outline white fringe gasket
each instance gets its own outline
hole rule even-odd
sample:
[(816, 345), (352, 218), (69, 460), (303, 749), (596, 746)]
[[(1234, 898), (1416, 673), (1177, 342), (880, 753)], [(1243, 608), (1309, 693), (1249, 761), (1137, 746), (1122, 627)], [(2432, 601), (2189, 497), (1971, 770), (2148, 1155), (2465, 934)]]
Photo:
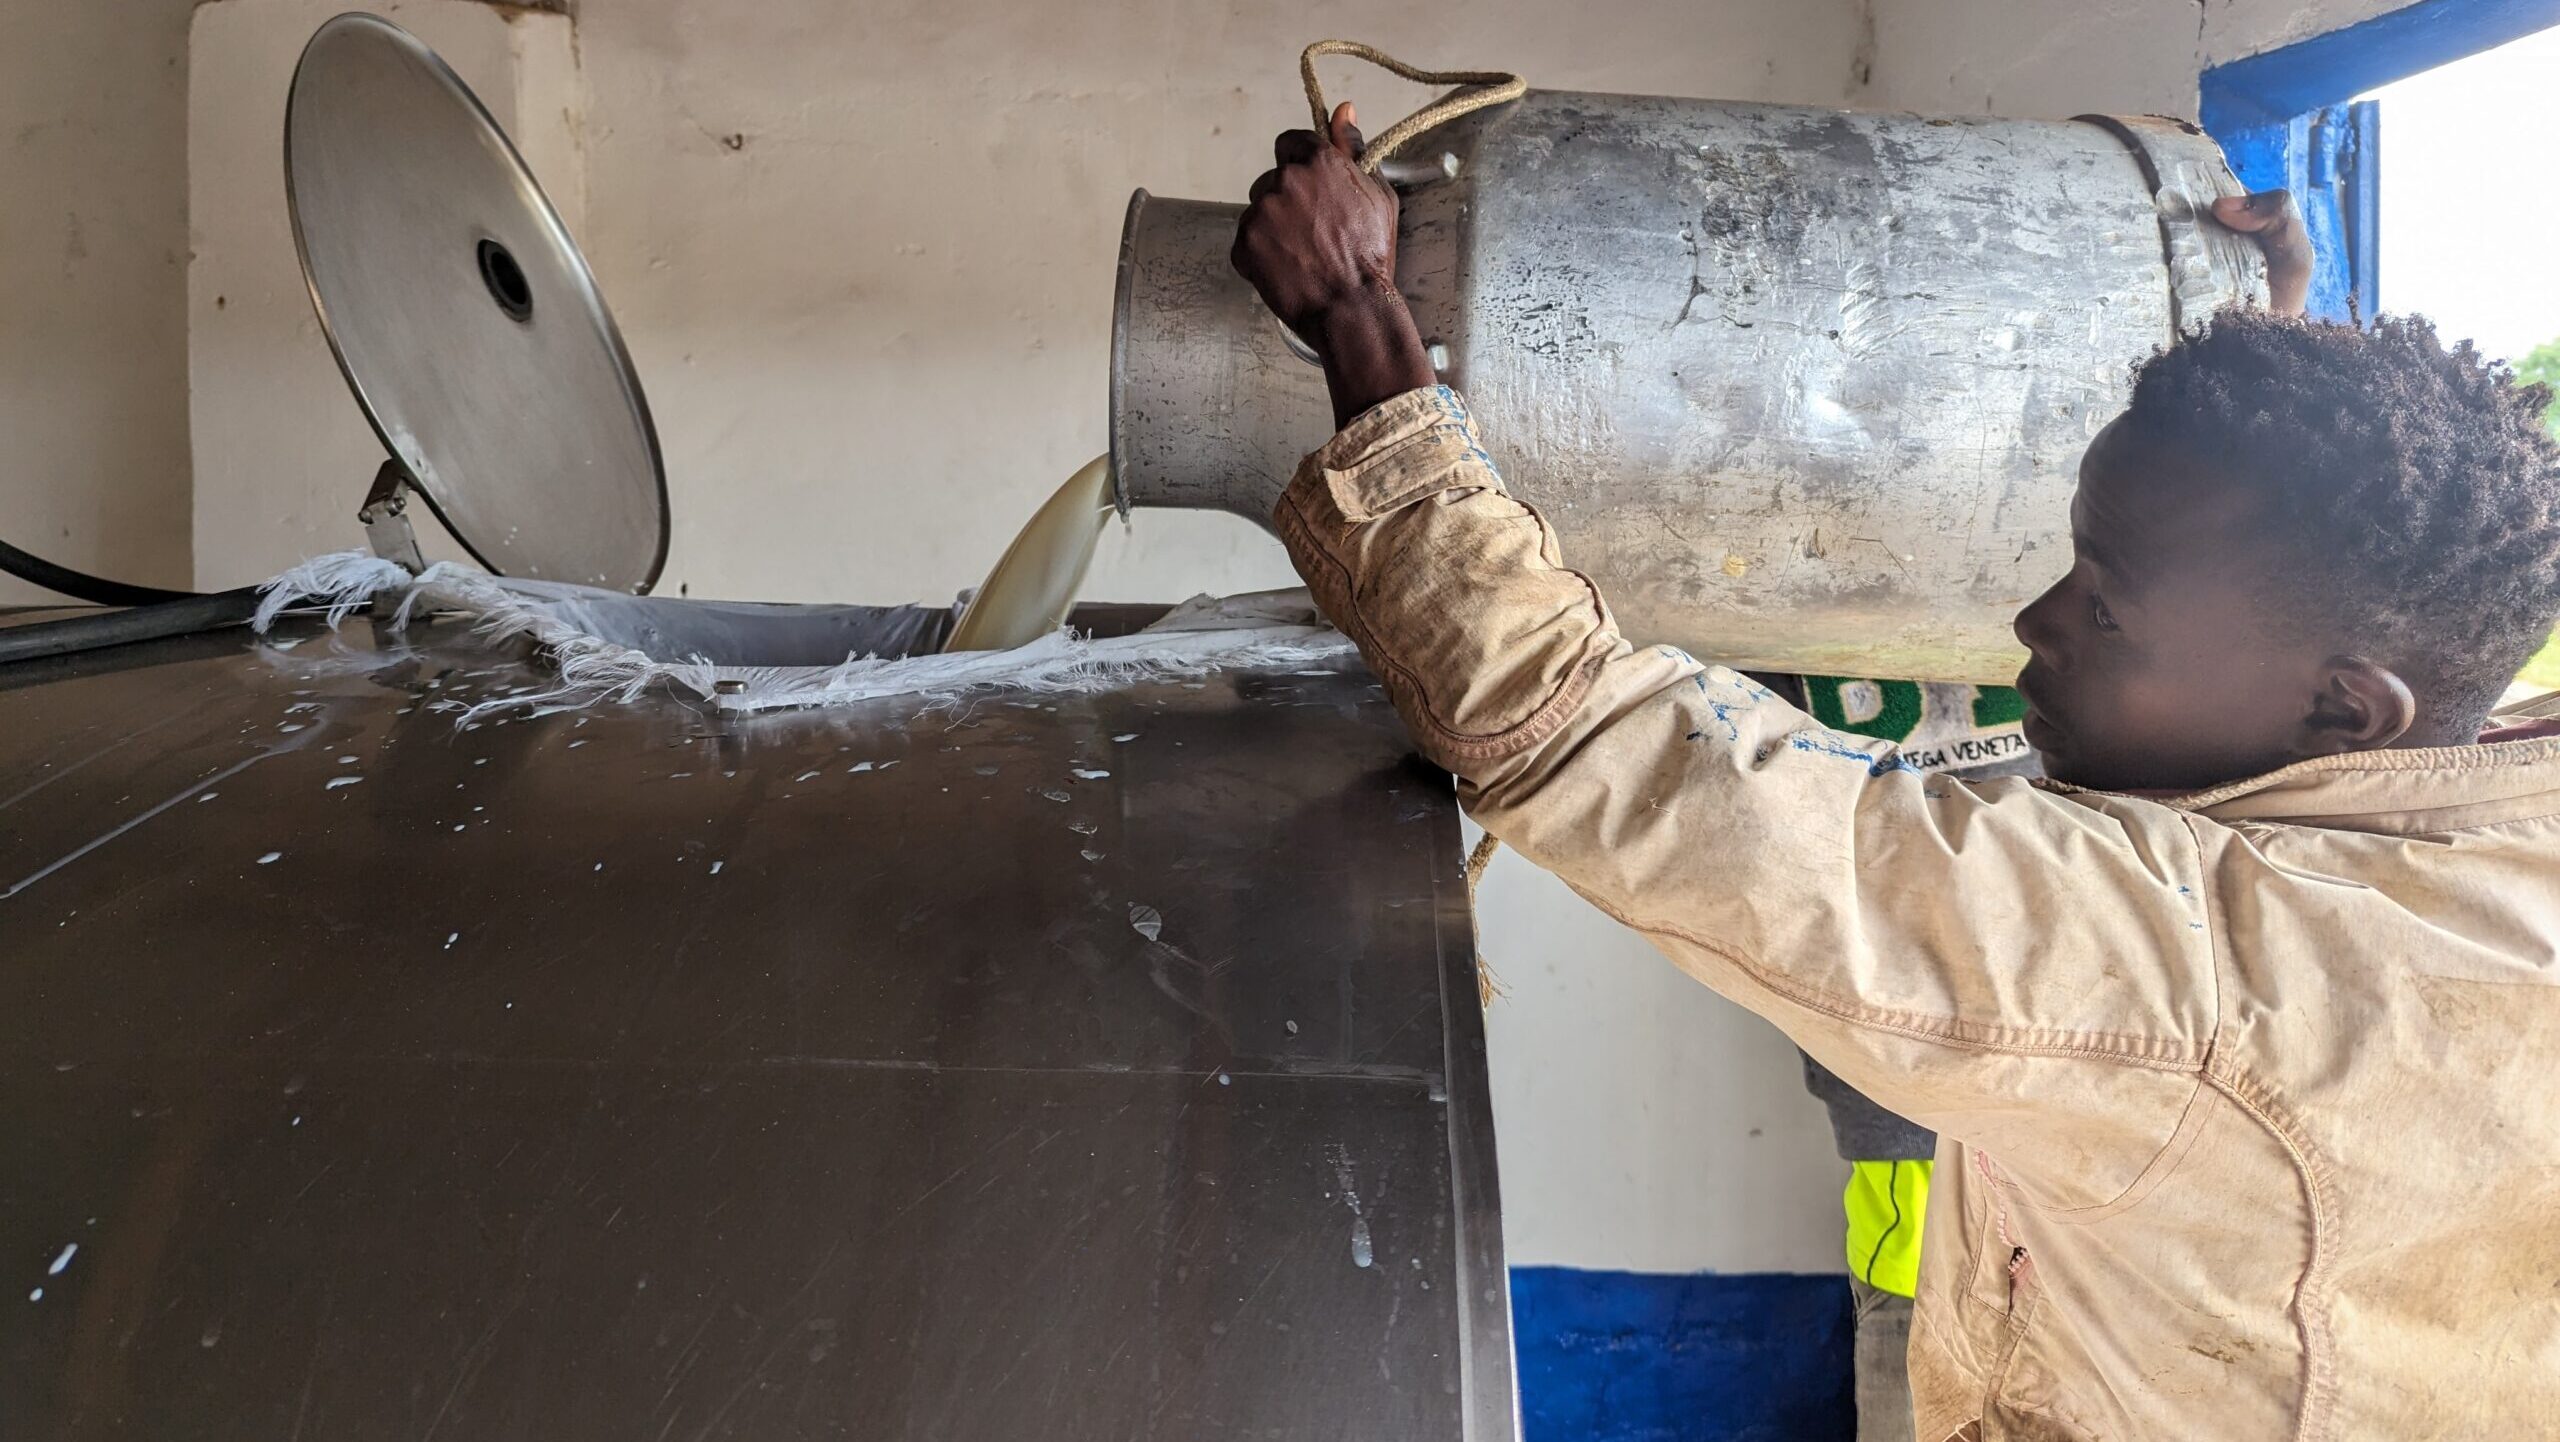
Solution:
[(730, 666), (705, 657), (668, 663), (567, 624), (554, 598), (572, 588), (590, 604), (610, 601), (614, 593), (506, 580), (457, 562), (437, 562), (418, 574), (360, 551), (314, 557), (266, 583), (251, 626), (263, 635), (285, 610), (322, 607), (331, 626), (367, 602), (401, 593), (391, 624), (403, 628), (420, 608), (474, 618), (476, 634), (493, 644), (521, 638), (533, 643), (559, 676), (554, 688), (481, 703), (462, 712), (464, 722), (486, 711), (526, 706), (558, 709), (632, 700), (662, 682), (724, 710), (745, 712), (910, 697), (938, 706), (982, 688), (1057, 693), (1096, 693), (1146, 681), (1194, 678), (1225, 670), (1288, 668), (1330, 663), (1352, 652), (1350, 641), (1324, 624), (1304, 590), (1192, 599), (1139, 633), (1091, 639), (1066, 628), (1016, 650), (903, 657), (850, 657), (831, 667)]

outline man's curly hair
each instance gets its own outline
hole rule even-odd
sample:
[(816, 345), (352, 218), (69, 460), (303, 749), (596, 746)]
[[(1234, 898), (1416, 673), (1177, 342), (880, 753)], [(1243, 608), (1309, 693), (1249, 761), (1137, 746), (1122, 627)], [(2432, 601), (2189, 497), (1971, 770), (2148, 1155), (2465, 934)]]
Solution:
[(2235, 309), (2137, 367), (2127, 426), (2237, 485), (2265, 492), (2260, 518), (2287, 557), (2268, 571), (2308, 629), (2353, 640), (2359, 651), (2401, 672), (2430, 718), (2475, 726), (2550, 632), (2560, 611), (2560, 446), (2542, 424), (2549, 388), (2518, 383), (2503, 364), (2483, 358), (2467, 340), (2448, 349), (2424, 317), (2384, 317), (2367, 329)]

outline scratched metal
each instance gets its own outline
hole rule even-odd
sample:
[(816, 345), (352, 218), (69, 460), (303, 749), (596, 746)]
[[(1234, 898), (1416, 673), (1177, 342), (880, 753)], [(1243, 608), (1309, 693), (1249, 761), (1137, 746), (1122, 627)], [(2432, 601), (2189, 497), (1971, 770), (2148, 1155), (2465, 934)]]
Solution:
[(196, 1438), (1509, 1438), (1514, 1414), (1492, 1142), (1455, 812), (1445, 779), (1412, 764), (1392, 713), (1364, 673), (1247, 674), (1087, 698), (981, 698), (959, 713), (915, 717), (896, 705), (725, 719), (664, 699), (456, 728), (452, 707), (539, 682), (539, 673), (440, 630), (420, 650), (380, 649), (360, 621), (280, 650), (213, 635), (0, 670), (0, 1369), (8, 1436)]
[[(2209, 138), (2177, 124), (1955, 120), (1657, 98), (1542, 92), (1421, 141), (1452, 157), (1456, 176), (1407, 193), (1398, 278), (1515, 491), (1548, 514), (1569, 562), (1595, 576), (1629, 633), (1747, 666), (1784, 671), (2006, 682), (2022, 655), (2008, 629), (2012, 615), (2067, 567), (2067, 505), (2085, 443), (2122, 406), (2131, 365), (2226, 299), (2264, 297), (2263, 266), (2248, 243), (2197, 218), (2204, 201), (2239, 189)], [(1124, 504), (1221, 508), (1262, 521), (1296, 462), (1331, 430), (1324, 385), (1227, 264), (1238, 208), (1140, 194), (1124, 234), (1115, 335), (1112, 447)]]

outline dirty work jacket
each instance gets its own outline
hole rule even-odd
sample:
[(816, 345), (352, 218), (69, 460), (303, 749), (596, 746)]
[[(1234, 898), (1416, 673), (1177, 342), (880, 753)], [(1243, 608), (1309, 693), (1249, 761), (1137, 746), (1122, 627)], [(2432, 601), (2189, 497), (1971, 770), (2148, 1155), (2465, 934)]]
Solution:
[(1659, 946), (1684, 971), (1761, 1014), (1861, 1092), (1942, 1134), (1910, 1357), (1920, 1439), (2519, 1438), (2560, 1434), (2560, 774), (2560, 738), (2330, 758), (2168, 803), (2005, 779), (1973, 785), (1909, 772), (1885, 745), (1829, 731), (1733, 672), (1621, 637), (1591, 582), (1566, 568), (1545, 522), (1506, 494), (1456, 395), (1435, 389), (1372, 410), (1303, 465), (1277, 507), (1277, 527), (1324, 610), (1359, 646), (1426, 754), (1458, 775), (1462, 802), (1490, 831)]

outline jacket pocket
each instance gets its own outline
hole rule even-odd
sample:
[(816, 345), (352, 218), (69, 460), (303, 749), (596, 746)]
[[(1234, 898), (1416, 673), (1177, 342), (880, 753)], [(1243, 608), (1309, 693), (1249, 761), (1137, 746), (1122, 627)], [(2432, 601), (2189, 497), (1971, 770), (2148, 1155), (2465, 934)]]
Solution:
[(1464, 424), (1444, 420), (1368, 456), (1346, 468), (1323, 470), (1327, 494), (1343, 521), (1354, 524), (1370, 522), (1446, 491), (1491, 489), (1499, 486), (1499, 476)]
[(2024, 1240), (2020, 1214), (2001, 1185), (1998, 1169), (1984, 1152), (1968, 1148), (1964, 1173), (1967, 1229), (1975, 1251), (1961, 1303), (1966, 1337), (1983, 1383), (1981, 1402), (1987, 1415), (1992, 1412), (2012, 1370), (2020, 1344), (2043, 1296), (2032, 1253)]

